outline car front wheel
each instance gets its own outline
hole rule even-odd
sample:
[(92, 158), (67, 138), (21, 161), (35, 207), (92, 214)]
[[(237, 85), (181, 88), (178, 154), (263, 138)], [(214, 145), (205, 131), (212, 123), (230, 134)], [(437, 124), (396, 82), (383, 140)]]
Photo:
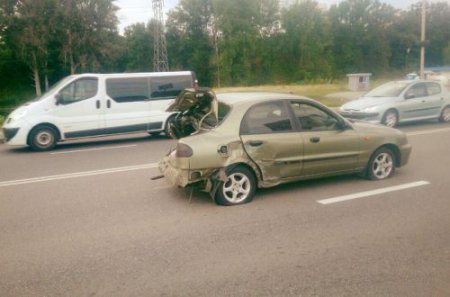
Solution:
[(442, 111), (439, 120), (441, 122), (447, 123), (450, 122), (450, 106), (446, 106)]
[(220, 205), (224, 205), (227, 206), (243, 204), (252, 201), (255, 194), (256, 187), (256, 183), (254, 174), (247, 168), (242, 166), (238, 166), (228, 170), (226, 174), (227, 174), (227, 180), (224, 182), (221, 181), (218, 189), (215, 196), (215, 202)]
[(398, 123), (398, 115), (396, 111), (394, 110), (388, 110), (384, 115), (381, 123), (389, 127), (396, 127)]
[(34, 150), (39, 151), (44, 151), (53, 149), (56, 145), (57, 141), (57, 134), (55, 130), (53, 128), (49, 127), (40, 127), (33, 130), (30, 135), (30, 145)]
[(373, 153), (369, 161), (367, 169), (367, 177), (371, 180), (382, 180), (390, 177), (394, 174), (395, 170), (395, 157), (393, 153), (390, 149), (386, 148), (380, 148)]

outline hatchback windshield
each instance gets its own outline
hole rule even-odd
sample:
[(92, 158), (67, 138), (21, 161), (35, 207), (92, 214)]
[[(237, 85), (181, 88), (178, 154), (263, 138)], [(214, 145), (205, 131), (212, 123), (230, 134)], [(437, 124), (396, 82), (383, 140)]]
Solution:
[(402, 92), (410, 83), (411, 82), (390, 82), (385, 84), (384, 84), (374, 89), (366, 94), (365, 97), (398, 97)]

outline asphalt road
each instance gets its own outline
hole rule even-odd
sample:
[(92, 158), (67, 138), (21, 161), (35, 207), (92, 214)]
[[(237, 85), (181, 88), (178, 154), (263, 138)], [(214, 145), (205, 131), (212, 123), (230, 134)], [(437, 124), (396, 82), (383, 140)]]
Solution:
[[(0, 144), (0, 296), (328, 296), (450, 296), (450, 125), (427, 123), (401, 127), (409, 136), (413, 151), (409, 164), (399, 170), (393, 178), (383, 181), (373, 182), (351, 176), (295, 183), (259, 191), (253, 203), (236, 207), (220, 207), (215, 205), (207, 194), (194, 192), (190, 200), (189, 191), (169, 187), (164, 180), (151, 181), (150, 177), (158, 174), (155, 164), (174, 142), (163, 137), (140, 135), (96, 140), (92, 142), (80, 141), (62, 145), (52, 152), (35, 153), (26, 148), (12, 148)], [(362, 198), (327, 204), (318, 203), (323, 200), (355, 194), (372, 190)], [(381, 194), (377, 192), (401, 185), (407, 188)]]

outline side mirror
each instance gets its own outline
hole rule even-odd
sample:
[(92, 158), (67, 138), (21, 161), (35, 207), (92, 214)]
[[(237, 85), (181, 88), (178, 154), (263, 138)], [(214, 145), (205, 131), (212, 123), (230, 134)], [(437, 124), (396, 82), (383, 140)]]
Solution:
[(58, 92), (55, 96), (55, 101), (56, 105), (58, 105), (62, 104), (63, 100), (63, 98), (61, 94), (59, 93)]
[(340, 130), (346, 130), (350, 127), (349, 126), (344, 120), (341, 120), (337, 122), (336, 127)]

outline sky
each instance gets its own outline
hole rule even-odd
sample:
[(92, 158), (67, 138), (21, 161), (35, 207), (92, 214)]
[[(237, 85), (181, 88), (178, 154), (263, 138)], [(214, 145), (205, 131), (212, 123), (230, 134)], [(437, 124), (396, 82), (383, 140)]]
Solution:
[[(119, 20), (120, 24), (119, 27), (121, 33), (124, 28), (135, 23), (141, 22), (146, 23), (151, 19), (153, 15), (152, 6), (152, 0), (116, 0), (116, 4), (120, 9), (118, 13)], [(381, 1), (392, 5), (397, 8), (404, 9), (408, 8), (412, 4), (419, 0), (381, 0)], [(164, 0), (164, 8), (165, 12), (166, 12), (175, 7), (180, 0)], [(322, 3), (328, 6), (335, 4), (339, 2), (339, 0), (318, 0), (319, 3)], [(294, 1), (292, 0), (284, 0), (287, 1)]]

